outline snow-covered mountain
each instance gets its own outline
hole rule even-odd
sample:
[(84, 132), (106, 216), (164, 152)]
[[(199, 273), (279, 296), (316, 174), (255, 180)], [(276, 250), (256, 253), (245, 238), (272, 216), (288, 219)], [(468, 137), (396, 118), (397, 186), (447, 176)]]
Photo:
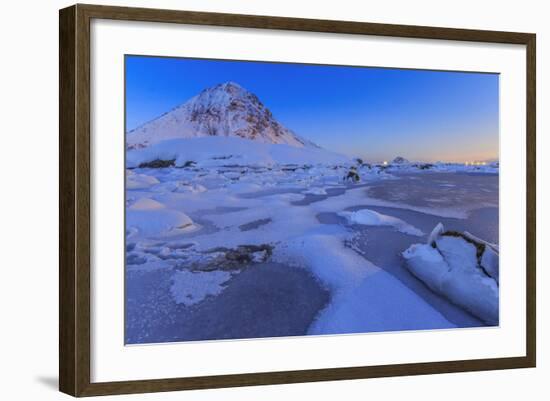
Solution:
[(140, 149), (168, 139), (180, 139), (215, 136), (222, 137), (236, 137), (271, 144), (284, 144), (296, 147), (317, 147), (317, 145), (300, 137), (277, 121), (270, 112), (255, 95), (234, 82), (227, 82), (204, 90), (186, 102), (161, 116), (127, 133), (127, 149)]

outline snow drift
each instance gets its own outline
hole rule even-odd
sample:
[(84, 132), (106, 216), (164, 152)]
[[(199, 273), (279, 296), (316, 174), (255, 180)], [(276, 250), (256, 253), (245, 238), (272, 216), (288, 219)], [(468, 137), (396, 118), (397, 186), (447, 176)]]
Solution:
[(129, 233), (129, 238), (136, 235), (153, 237), (163, 235), (169, 235), (192, 231), (197, 229), (197, 227), (189, 216), (180, 211), (167, 209), (165, 205), (153, 199), (147, 198), (141, 198), (127, 208), (126, 215), (126, 226)]

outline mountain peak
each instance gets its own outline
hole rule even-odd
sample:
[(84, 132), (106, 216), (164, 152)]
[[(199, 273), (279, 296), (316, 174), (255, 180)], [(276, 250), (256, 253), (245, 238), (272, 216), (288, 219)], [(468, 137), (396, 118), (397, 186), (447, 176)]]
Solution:
[(211, 92), (224, 92), (233, 95), (251, 93), (237, 83), (232, 81), (226, 81), (228, 82), (221, 83), (205, 89), (200, 93)]
[(238, 137), (265, 143), (284, 144), (299, 147), (316, 145), (301, 138), (278, 122), (268, 108), (264, 106), (257, 96), (247, 90), (237, 83), (229, 81), (205, 89), (197, 95), (186, 102), (160, 117), (129, 132), (127, 136), (127, 145), (129, 149), (142, 148), (167, 139), (213, 136)]
[(238, 89), (244, 89), (242, 86), (237, 83), (233, 81), (228, 81), (218, 85), (221, 87), (225, 90)]
[(257, 97), (237, 83), (230, 81), (227, 82), (218, 84), (203, 90), (196, 96), (189, 101), (179, 106), (180, 107), (188, 107), (188, 104), (192, 102), (198, 104), (221, 107), (228, 107), (235, 99), (243, 101), (247, 100), (262, 104)]

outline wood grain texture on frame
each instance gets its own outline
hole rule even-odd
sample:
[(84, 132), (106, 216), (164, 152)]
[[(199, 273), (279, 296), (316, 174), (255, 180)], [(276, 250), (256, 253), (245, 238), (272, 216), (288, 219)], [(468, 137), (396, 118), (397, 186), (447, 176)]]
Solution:
[[(60, 226), (59, 243), (60, 264), (59, 269), (59, 387), (62, 392), (75, 396), (84, 396), (165, 391), (352, 379), (532, 367), (536, 364), (536, 274), (535, 262), (536, 240), (536, 163), (535, 159), (536, 83), (535, 34), (354, 22), (164, 10), (88, 5), (79, 4), (60, 10), (59, 21), (60, 70), (59, 133), (60, 166), (59, 221)], [(526, 334), (526, 356), (520, 357), (323, 369), (147, 380), (91, 383), (90, 378), (90, 89), (90, 22), (92, 18), (104, 19), (287, 30), (481, 42), (518, 44), (527, 46), (527, 88), (527, 242), (526, 279), (527, 287)]]

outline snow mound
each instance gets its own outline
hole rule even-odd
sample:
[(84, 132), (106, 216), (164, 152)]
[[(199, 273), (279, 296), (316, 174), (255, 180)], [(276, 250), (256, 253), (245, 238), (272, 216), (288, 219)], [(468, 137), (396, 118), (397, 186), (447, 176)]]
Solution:
[(212, 296), (219, 295), (225, 288), (224, 284), (231, 278), (231, 273), (225, 271), (193, 272), (182, 270), (175, 273), (172, 278), (172, 283), (170, 291), (176, 303), (188, 306), (198, 303), (208, 296)]
[(398, 218), (386, 215), (367, 209), (362, 209), (354, 212), (345, 211), (337, 213), (338, 215), (347, 219), (350, 224), (354, 224), (374, 226), (391, 226), (403, 233), (416, 236), (421, 236), (425, 234), (422, 231)]
[(146, 189), (150, 187), (159, 183), (159, 181), (156, 177), (150, 176), (143, 174), (137, 174), (130, 170), (126, 170), (126, 188), (131, 190), (134, 189)]
[(162, 209), (166, 207), (161, 203), (153, 199), (147, 198), (140, 198), (128, 208), (131, 210), (149, 210)]
[(144, 236), (158, 236), (175, 234), (179, 234), (192, 231), (197, 229), (197, 227), (189, 216), (180, 211), (167, 209), (164, 204), (149, 198), (140, 198), (126, 210), (127, 230), (131, 236), (141, 235)]
[(144, 163), (148, 163), (157, 160), (175, 160), (175, 167), (183, 167), (189, 162), (194, 162), (203, 167), (209, 167), (233, 165), (246, 166), (298, 165), (337, 164), (349, 162), (349, 158), (345, 156), (316, 147), (297, 147), (284, 144), (273, 144), (232, 137), (212, 137), (166, 140), (142, 149), (131, 150), (127, 151), (127, 167), (135, 168)]
[[(442, 228), (438, 224), (430, 236), (428, 244), (413, 244), (402, 254), (405, 259), (408, 270), (421, 280), (435, 292), (447, 298), (452, 302), (468, 311), (490, 325), (498, 325), (499, 321), (498, 255), (494, 250), (479, 242), (475, 242), (461, 234), (442, 232)], [(493, 273), (488, 272), (485, 266), (489, 266)]]

